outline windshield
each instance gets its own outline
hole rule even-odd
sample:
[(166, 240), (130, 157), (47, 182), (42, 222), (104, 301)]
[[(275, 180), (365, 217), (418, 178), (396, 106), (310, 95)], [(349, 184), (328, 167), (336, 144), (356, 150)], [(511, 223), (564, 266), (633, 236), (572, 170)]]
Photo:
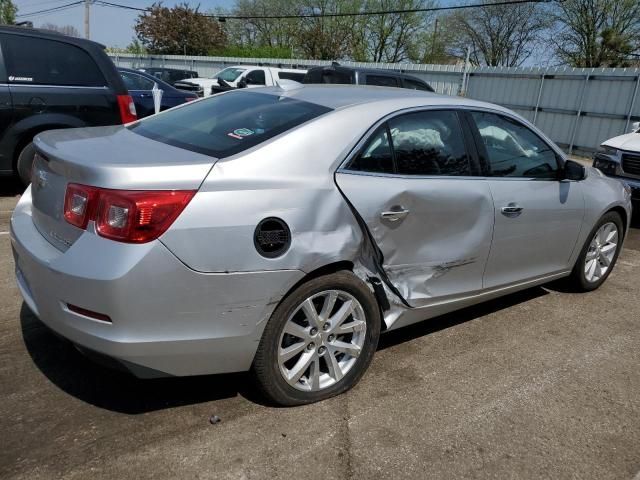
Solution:
[(330, 108), (294, 99), (243, 90), (238, 90), (211, 97), (146, 119), (127, 127), (138, 134), (174, 146), (220, 158), (230, 156), (250, 148), (312, 119), (330, 111)]
[(242, 68), (231, 67), (224, 69), (214, 76), (214, 78), (218, 78), (223, 80), (227, 82), (232, 82), (236, 80), (246, 69)]

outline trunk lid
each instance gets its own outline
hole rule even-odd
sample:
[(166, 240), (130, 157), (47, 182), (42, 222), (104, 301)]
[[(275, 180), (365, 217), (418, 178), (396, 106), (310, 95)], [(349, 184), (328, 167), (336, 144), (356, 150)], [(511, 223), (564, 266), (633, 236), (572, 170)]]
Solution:
[(37, 136), (34, 141), (37, 151), (32, 173), (33, 221), (35, 226), (46, 239), (60, 250), (66, 251), (84, 231), (66, 222), (64, 218), (64, 200), (67, 184), (76, 183), (112, 189), (141, 190), (197, 190), (217, 159), (212, 157), (174, 147), (136, 134), (121, 126), (49, 131)]

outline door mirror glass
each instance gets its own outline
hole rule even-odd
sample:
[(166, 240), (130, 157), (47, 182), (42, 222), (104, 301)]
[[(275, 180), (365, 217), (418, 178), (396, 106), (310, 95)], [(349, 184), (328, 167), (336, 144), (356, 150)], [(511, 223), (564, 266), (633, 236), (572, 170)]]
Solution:
[(564, 165), (562, 178), (568, 180), (579, 181), (584, 179), (586, 175), (586, 170), (584, 166), (577, 162), (571, 160), (567, 160)]

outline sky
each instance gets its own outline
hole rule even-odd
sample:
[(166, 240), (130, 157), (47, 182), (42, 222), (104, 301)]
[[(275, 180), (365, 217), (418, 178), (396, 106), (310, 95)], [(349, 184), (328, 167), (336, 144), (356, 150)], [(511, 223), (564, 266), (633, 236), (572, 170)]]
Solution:
[[(133, 27), (138, 14), (134, 11), (128, 11), (123, 9), (91, 5), (90, 28), (91, 39), (111, 47), (125, 47), (131, 42), (134, 35)], [(18, 7), (18, 14), (17, 21), (28, 20), (33, 21), (34, 26), (38, 27), (45, 23), (51, 23), (61, 26), (72, 25), (84, 36), (84, 6), (80, 5), (58, 12), (54, 12), (21, 18), (19, 14), (24, 14), (67, 4), (74, 0), (14, 0), (14, 4)], [(188, 2), (192, 5), (201, 4), (201, 11), (213, 10), (218, 7), (226, 9), (232, 7), (235, 2), (231, 0), (199, 0)], [(143, 8), (153, 5), (153, 0), (111, 0), (115, 3)], [(177, 3), (182, 3), (183, 0), (166, 0), (162, 3), (167, 6), (171, 6)]]

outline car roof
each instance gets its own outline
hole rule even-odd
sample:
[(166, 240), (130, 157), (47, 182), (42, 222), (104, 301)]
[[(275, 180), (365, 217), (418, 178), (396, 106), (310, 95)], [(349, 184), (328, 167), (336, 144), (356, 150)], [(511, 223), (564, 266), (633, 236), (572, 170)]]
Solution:
[(0, 33), (15, 34), (60, 41), (81, 46), (85, 48), (98, 48), (102, 50), (106, 49), (106, 46), (97, 42), (90, 40), (66, 35), (56, 32), (48, 30), (26, 27), (10, 26), (4, 25), (0, 27)]
[(385, 87), (358, 85), (328, 84), (307, 84), (291, 89), (283, 89), (279, 87), (260, 88), (260, 92), (291, 98), (324, 106), (333, 109), (341, 109), (363, 104), (388, 103), (391, 111), (395, 102), (408, 103), (413, 103), (417, 106), (445, 105), (450, 106), (465, 106), (487, 108), (508, 112), (508, 110), (500, 106), (456, 96), (435, 94), (431, 92), (393, 87)]

